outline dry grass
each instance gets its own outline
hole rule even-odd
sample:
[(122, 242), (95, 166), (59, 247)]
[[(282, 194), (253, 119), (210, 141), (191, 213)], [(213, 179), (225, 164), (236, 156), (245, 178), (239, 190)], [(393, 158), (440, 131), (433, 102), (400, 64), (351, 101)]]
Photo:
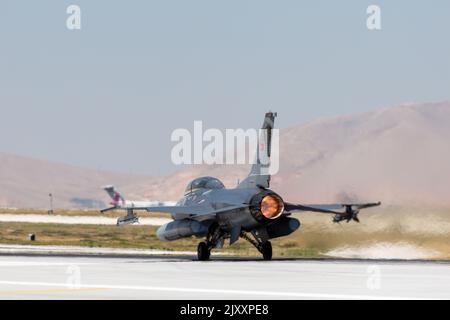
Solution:
[[(7, 244), (60, 245), (65, 245), (95, 247), (122, 248), (157, 249), (172, 251), (195, 251), (197, 245), (200, 240), (193, 237), (170, 242), (162, 241), (155, 237), (157, 227), (136, 225), (120, 227), (103, 225), (99, 226), (93, 225), (66, 225), (31, 223), (21, 223), (9, 222), (7, 223), (0, 223), (0, 243)], [(298, 246), (303, 242), (291, 237), (281, 240), (277, 240), (273, 241), (275, 254), (285, 256), (297, 256), (314, 257), (319, 255), (319, 249), (313, 246), (306, 248)], [(253, 247), (244, 240), (240, 240), (239, 242), (230, 247), (226, 244), (224, 251), (235, 254), (250, 256), (259, 254)], [(36, 241), (31, 242), (26, 239), (30, 233), (36, 234)]]
[[(274, 256), (317, 257), (330, 250), (346, 246), (364, 246), (382, 242), (393, 243), (408, 243), (426, 250), (431, 250), (441, 253), (437, 258), (450, 259), (450, 212), (445, 210), (439, 211), (418, 211), (400, 210), (393, 208), (385, 208), (377, 210), (373, 209), (360, 215), (361, 223), (344, 223), (336, 224), (331, 222), (331, 216), (309, 213), (295, 215), (302, 221), (301, 229), (289, 236), (273, 240)], [(199, 239), (189, 238), (171, 242), (160, 241), (155, 235), (157, 227), (135, 225), (122, 227), (99, 225), (65, 225), (34, 223), (9, 223), (0, 223), (0, 243), (48, 245), (72, 245), (93, 247), (136, 248), (191, 251), (195, 251)], [(257, 251), (243, 239), (232, 246), (225, 245), (224, 251), (240, 255), (260, 255)], [(96, 211), (65, 210), (54, 214), (79, 215), (91, 215)], [(30, 243), (27, 239), (28, 233), (36, 233), (37, 241)], [(42, 211), (30, 211), (22, 210), (21, 213), (42, 213)]]

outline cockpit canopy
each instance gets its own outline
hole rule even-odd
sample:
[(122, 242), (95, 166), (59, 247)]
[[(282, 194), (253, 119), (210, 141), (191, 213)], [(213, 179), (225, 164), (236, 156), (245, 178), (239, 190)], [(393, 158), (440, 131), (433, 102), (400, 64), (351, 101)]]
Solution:
[(205, 177), (201, 177), (194, 180), (190, 182), (187, 186), (185, 190), (185, 194), (201, 189), (221, 189), (225, 188), (224, 184), (219, 180), (216, 178), (207, 176)]

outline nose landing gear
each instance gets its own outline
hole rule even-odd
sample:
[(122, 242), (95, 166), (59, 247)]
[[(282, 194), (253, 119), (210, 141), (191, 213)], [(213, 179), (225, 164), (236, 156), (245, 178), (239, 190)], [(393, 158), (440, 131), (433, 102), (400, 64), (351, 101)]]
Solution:
[(214, 248), (221, 248), (221, 245), (223, 245), (223, 233), (219, 226), (217, 224), (210, 226), (210, 232), (207, 236), (205, 241), (199, 243), (197, 249), (198, 260), (201, 261), (205, 261), (209, 260), (211, 253), (211, 249)]

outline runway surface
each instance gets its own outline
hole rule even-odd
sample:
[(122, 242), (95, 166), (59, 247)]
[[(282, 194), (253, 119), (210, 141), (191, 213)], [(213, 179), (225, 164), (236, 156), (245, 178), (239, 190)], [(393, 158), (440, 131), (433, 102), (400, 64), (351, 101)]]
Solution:
[(251, 259), (214, 257), (208, 262), (196, 262), (193, 256), (175, 257), (119, 257), (21, 256), (0, 256), (0, 299), (418, 299), (450, 299), (450, 264), (443, 262), (392, 262), (358, 261), (276, 260), (267, 262), (259, 259)]

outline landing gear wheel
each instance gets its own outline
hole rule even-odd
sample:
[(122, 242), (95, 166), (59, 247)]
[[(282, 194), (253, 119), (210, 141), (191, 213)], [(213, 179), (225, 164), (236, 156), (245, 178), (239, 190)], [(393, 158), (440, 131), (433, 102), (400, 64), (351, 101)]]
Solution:
[(198, 259), (200, 261), (205, 261), (209, 260), (210, 256), (210, 250), (206, 242), (200, 242), (197, 249)]
[(270, 241), (267, 241), (261, 244), (261, 250), (260, 250), (263, 255), (263, 259), (266, 260), (271, 260), (272, 258), (272, 246)]

